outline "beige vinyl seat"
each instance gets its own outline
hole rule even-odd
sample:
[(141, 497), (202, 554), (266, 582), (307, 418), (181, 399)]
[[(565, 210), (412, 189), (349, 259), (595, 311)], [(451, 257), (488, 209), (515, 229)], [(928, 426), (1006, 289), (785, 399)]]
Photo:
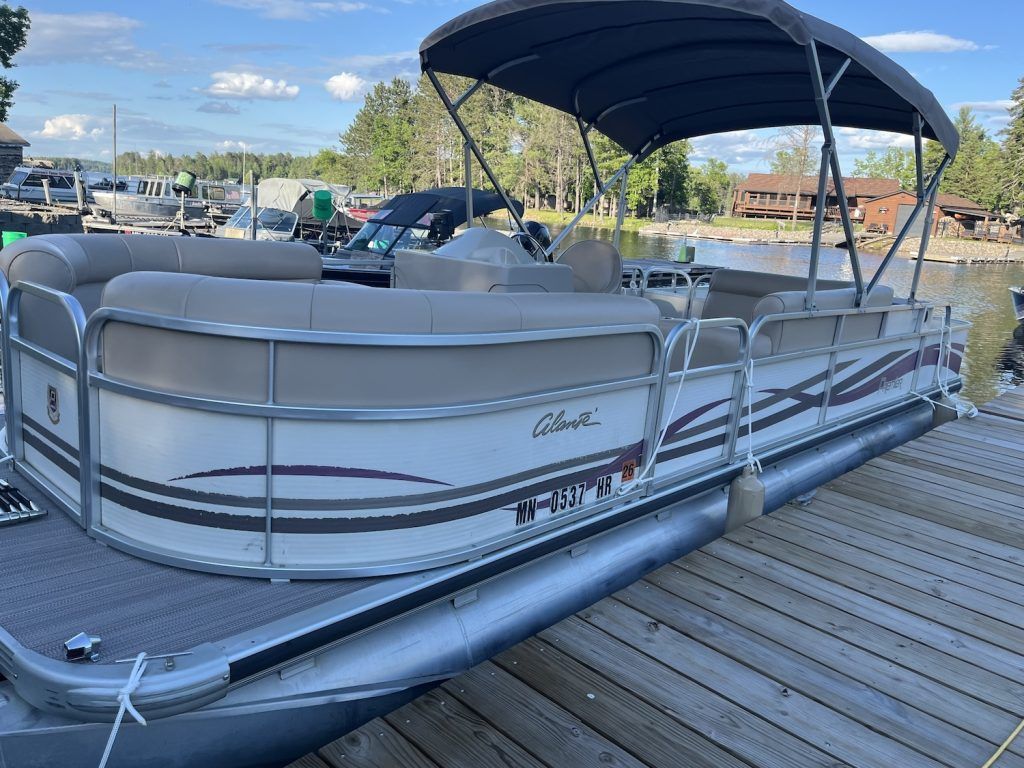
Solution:
[[(138, 272), (112, 278), (103, 292), (103, 305), (181, 318), (259, 327), (405, 335), (455, 334), (567, 328), (566, 338), (503, 344), (468, 344), (454, 347), (330, 345), (279, 342), (275, 348), (275, 398), (278, 403), (354, 407), (406, 407), (443, 405), (497, 399), (563, 387), (582, 386), (650, 373), (658, 349), (647, 329), (658, 324), (657, 308), (639, 297), (577, 294), (455, 292), (361, 287), (340, 283), (311, 284)], [(163, 391), (263, 403), (267, 399), (268, 351), (263, 341), (171, 331), (111, 322), (102, 333), (104, 371), (109, 375)], [(626, 326), (625, 332), (612, 335), (572, 335), (571, 328)]]
[(556, 263), (571, 266), (573, 273), (573, 288), (576, 293), (619, 293), (622, 283), (622, 258), (617, 248), (608, 242), (597, 240), (584, 240), (572, 244), (556, 259)]
[[(722, 269), (714, 271), (701, 315), (702, 319), (737, 317), (751, 327), (757, 318), (766, 315), (805, 310), (808, 278), (743, 270)], [(827, 346), (833, 343), (837, 322), (835, 317), (784, 320), (768, 324), (752, 340), (752, 357), (761, 358), (781, 353)], [(690, 367), (697, 367), (735, 362), (739, 359), (742, 339), (739, 330), (734, 328), (710, 328), (701, 330)], [(815, 291), (815, 306), (820, 310), (854, 308), (856, 291), (850, 282), (818, 279)], [(843, 342), (877, 338), (881, 330), (882, 314), (874, 313), (848, 319), (844, 325)], [(893, 289), (887, 286), (877, 286), (861, 305), (868, 307), (887, 306), (893, 303)], [(682, 367), (683, 351), (681, 344), (673, 355), (672, 368)], [(675, 323), (663, 321), (663, 330)]]
[[(11, 286), (20, 281), (33, 282), (71, 295), (80, 303), (87, 318), (99, 305), (102, 292), (108, 281), (121, 274), (136, 271), (172, 272), (266, 280), (320, 280), (322, 261), (317, 251), (309, 244), (145, 235), (80, 234), (76, 235), (44, 235), (22, 239), (0, 251), (0, 267)], [(20, 330), (23, 337), (69, 359), (76, 359), (74, 331), (64, 313), (51, 303), (26, 294), (21, 301)]]

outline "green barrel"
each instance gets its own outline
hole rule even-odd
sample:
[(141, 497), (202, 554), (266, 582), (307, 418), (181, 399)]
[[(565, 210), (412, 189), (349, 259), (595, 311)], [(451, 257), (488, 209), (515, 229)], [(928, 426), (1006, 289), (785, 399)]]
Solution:
[(27, 237), (27, 233), (23, 232), (9, 231), (2, 231), (2, 244), (4, 248), (17, 240)]
[(176, 193), (189, 195), (193, 192), (197, 178), (194, 173), (187, 171), (181, 171), (177, 176), (175, 181), (172, 186), (172, 190)]
[(313, 201), (312, 214), (314, 218), (325, 222), (330, 220), (333, 216), (334, 210), (332, 193), (328, 190), (316, 190), (313, 195)]

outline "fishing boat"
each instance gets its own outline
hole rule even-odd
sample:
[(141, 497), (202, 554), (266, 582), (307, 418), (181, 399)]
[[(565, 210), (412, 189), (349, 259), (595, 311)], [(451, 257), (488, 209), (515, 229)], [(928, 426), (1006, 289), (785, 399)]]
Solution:
[[(505, 199), (499, 194), (482, 190), (446, 187), (398, 195), (371, 212), (368, 219), (342, 247), (324, 256), (324, 278), (377, 286), (389, 286), (394, 284), (395, 257), (399, 251), (418, 250), (435, 250), (453, 237), (457, 229), (471, 222), (482, 225), (484, 217), (506, 208)], [(510, 201), (520, 217), (524, 209), (520, 201)], [(521, 239), (528, 247), (533, 247), (532, 237)]]
[(78, 198), (75, 186), (75, 171), (58, 169), (48, 165), (28, 165), (16, 167), (6, 182), (0, 185), (0, 196), (31, 203), (46, 203), (46, 194), (43, 182), (48, 182), (50, 198), (53, 202), (66, 203), (76, 203)]
[[(371, 288), (322, 279), (322, 257), (310, 244), (112, 235), (32, 237), (0, 250), (6, 446), (0, 534), (0, 755), (11, 766), (282, 765), (738, 526), (956, 415), (968, 325), (918, 296), (924, 241), (908, 294), (897, 298), (882, 278), (919, 215), (928, 234), (940, 177), (958, 148), (958, 134), (935, 97), (898, 66), (855, 36), (774, 0), (498, 0), (455, 18), (427, 37), (419, 51), (423, 70), (523, 236), (529, 232), (459, 113), (486, 82), (568, 113), (577, 123), (599, 193), (577, 213), (574, 225), (640, 161), (668, 142), (708, 133), (794, 124), (819, 124), (824, 135), (819, 200), (831, 174), (843, 198), (833, 125), (901, 132), (914, 136), (918, 203), (873, 274), (864, 275), (846, 215), (850, 281), (823, 280), (818, 274), (823, 209), (817, 212), (807, 277), (715, 269), (700, 303), (685, 280), (623, 288), (618, 240), (533, 245), (473, 226), (436, 249), (396, 251), (393, 287)], [(628, 153), (621, 168), (605, 176), (589, 144), (598, 129)], [(938, 142), (946, 156), (929, 178), (920, 162), (924, 138)], [(472, 84), (462, 95), (445, 93), (438, 74), (467, 76)]]
[(1015, 317), (1018, 323), (1024, 323), (1024, 286), (1011, 286), (1009, 289), (1011, 296), (1011, 300)]
[(170, 220), (183, 214), (186, 219), (205, 219), (212, 210), (224, 221), (237, 210), (242, 201), (243, 187), (238, 184), (193, 179), (191, 190), (185, 193), (182, 200), (182, 192), (175, 190), (175, 180), (168, 177), (145, 177), (132, 180), (126, 192), (102, 191), (93, 191), (94, 210), (98, 215), (116, 214), (118, 218), (142, 218), (154, 220)]
[[(257, 209), (255, 239), (288, 242), (296, 240), (329, 240), (331, 244), (359, 229), (363, 223), (350, 216), (345, 204), (352, 190), (349, 186), (333, 184), (314, 179), (267, 178), (260, 181), (257, 190), (256, 200), (248, 199), (247, 204), (240, 207), (217, 232), (218, 237), (247, 239), (252, 237), (252, 225), (253, 207)], [(331, 218), (325, 222), (314, 217), (314, 193), (321, 190), (331, 193)]]

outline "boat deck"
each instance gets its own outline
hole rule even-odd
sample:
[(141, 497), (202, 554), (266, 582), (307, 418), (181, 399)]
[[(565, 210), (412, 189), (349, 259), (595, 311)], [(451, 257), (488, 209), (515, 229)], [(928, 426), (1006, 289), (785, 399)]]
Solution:
[[(291, 768), (359, 767), (595, 766), (805, 767), (982, 766), (1024, 716), (1024, 394), (1010, 392), (983, 407), (977, 419), (957, 421), (897, 449), (824, 486), (808, 506), (787, 506), (669, 565), (408, 704), (299, 760)], [(1024, 737), (998, 759), (997, 768), (1024, 767)]]
[(63, 659), (63, 641), (82, 631), (101, 637), (101, 662), (135, 656), (141, 649), (153, 654), (183, 651), (203, 642), (219, 640), (350, 594), (381, 580), (373, 579), (272, 583), (266, 580), (214, 575), (165, 566), (123, 553), (85, 536), (80, 526), (49, 502), (30, 482), (5, 467), (0, 475), (47, 512), (47, 516), (0, 529), (0, 562), (4, 571), (0, 583), (0, 625), (25, 647), (52, 658)]

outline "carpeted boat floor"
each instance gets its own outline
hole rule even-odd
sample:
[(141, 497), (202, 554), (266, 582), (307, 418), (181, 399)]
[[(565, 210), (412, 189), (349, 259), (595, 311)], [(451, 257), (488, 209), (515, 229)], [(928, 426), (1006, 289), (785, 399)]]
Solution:
[(204, 642), (215, 642), (380, 582), (382, 578), (272, 583), (264, 579), (223, 576), (170, 567), (137, 558), (96, 542), (21, 476), (4, 467), (0, 475), (49, 513), (43, 517), (0, 528), (0, 626), (27, 648), (53, 658), (63, 659), (63, 641), (82, 631), (102, 638), (100, 663), (109, 663), (144, 651), (153, 654), (184, 651)]

